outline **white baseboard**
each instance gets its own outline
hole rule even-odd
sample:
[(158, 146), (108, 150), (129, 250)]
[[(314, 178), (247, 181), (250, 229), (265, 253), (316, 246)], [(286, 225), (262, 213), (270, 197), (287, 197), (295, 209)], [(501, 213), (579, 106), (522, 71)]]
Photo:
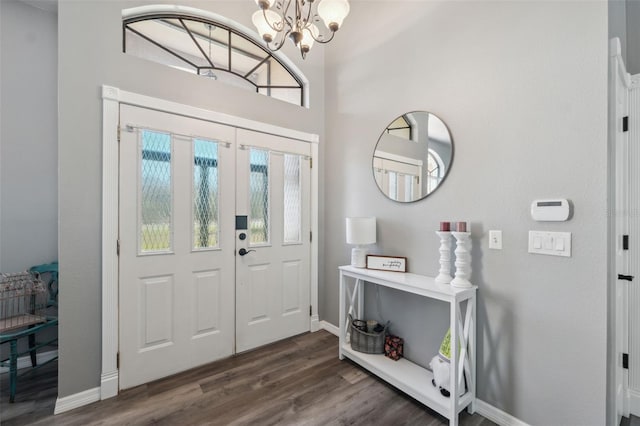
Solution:
[[(58, 356), (58, 351), (56, 350), (45, 352), (37, 353), (36, 357), (38, 365), (42, 364)], [(30, 356), (29, 355), (18, 358), (17, 362), (17, 366), (18, 370), (32, 367), (31, 362)], [(5, 373), (9, 371), (9, 367), (0, 367), (0, 374)]]
[(57, 398), (55, 407), (54, 414), (60, 414), (100, 400), (100, 388), (96, 387), (76, 394), (61, 398)]
[(528, 424), (495, 407), (481, 400), (476, 399), (475, 406), (475, 411), (482, 416), (492, 421), (500, 426), (529, 426)]
[(315, 332), (320, 330), (321, 328), (319, 319), (318, 315), (314, 315), (311, 317), (310, 330), (311, 332)]
[(339, 336), (339, 328), (336, 326), (326, 321), (323, 320), (319, 322), (319, 324), (320, 328), (325, 330), (336, 336)]
[(117, 396), (118, 392), (119, 378), (119, 371), (117, 370), (106, 373), (101, 374), (100, 399), (102, 400)]

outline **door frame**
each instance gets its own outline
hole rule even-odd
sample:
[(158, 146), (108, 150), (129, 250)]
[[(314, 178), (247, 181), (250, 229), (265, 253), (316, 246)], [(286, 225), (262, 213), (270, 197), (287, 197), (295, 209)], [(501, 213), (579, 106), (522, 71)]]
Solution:
[[(609, 200), (609, 210), (616, 213), (609, 216), (610, 239), (608, 252), (609, 256), (608, 263), (614, 267), (609, 269), (608, 312), (609, 330), (613, 330), (613, 336), (608, 340), (613, 344), (609, 346), (609, 364), (608, 369), (609, 381), (613, 383), (613, 406), (608, 415), (608, 423), (619, 424), (622, 416), (630, 417), (632, 400), (629, 385), (629, 377), (628, 370), (624, 368), (622, 358), (624, 353), (629, 353), (628, 332), (629, 328), (628, 297), (628, 287), (625, 282), (618, 279), (617, 274), (628, 274), (629, 252), (622, 247), (622, 236), (629, 233), (629, 175), (628, 152), (629, 142), (628, 133), (622, 131), (622, 117), (629, 115), (629, 97), (628, 92), (632, 86), (632, 77), (626, 70), (621, 53), (621, 46), (619, 38), (610, 39), (609, 53), (609, 167), (610, 171)], [(623, 88), (622, 97), (618, 92), (618, 88)]]
[[(118, 345), (119, 316), (118, 311), (118, 277), (119, 263), (117, 251), (118, 243), (119, 149), (118, 144), (120, 128), (119, 117), (120, 103), (222, 124), (298, 140), (310, 143), (312, 162), (315, 166), (311, 170), (311, 223), (312, 235), (318, 236), (318, 169), (319, 135), (312, 134), (238, 117), (122, 90), (117, 87), (102, 85), (103, 119), (102, 141), (103, 145), (102, 175), (102, 350), (100, 388), (100, 400), (116, 396), (119, 390)], [(318, 310), (318, 237), (311, 240), (310, 267), (310, 300), (312, 308), (312, 314), (310, 318), (310, 330), (314, 332), (320, 330)]]

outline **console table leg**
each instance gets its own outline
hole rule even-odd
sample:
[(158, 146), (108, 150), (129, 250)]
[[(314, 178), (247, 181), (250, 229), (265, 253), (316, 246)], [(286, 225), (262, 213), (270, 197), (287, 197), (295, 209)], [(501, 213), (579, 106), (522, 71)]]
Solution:
[(345, 342), (346, 334), (346, 321), (345, 308), (346, 310), (345, 301), (345, 294), (346, 290), (345, 285), (345, 279), (343, 274), (341, 270), (339, 281), (339, 359), (343, 361), (344, 357), (342, 350), (342, 347)]
[(14, 402), (15, 398), (17, 383), (17, 359), (18, 355), (17, 344), (17, 339), (10, 340), (10, 351), (9, 374), (10, 396), (10, 403)]
[(459, 306), (458, 301), (454, 300), (450, 303), (450, 383), (449, 387), (450, 395), (450, 426), (458, 426), (458, 411), (457, 409), (459, 397), (459, 384), (458, 375), (461, 374), (458, 361), (460, 356), (458, 348), (459, 334), (458, 321), (459, 315)]
[(471, 305), (471, 317), (470, 319), (471, 323), (469, 329), (469, 341), (468, 350), (470, 354), (470, 389), (469, 389), (473, 396), (472, 401), (468, 408), (469, 414), (474, 414), (476, 407), (476, 354), (475, 350), (476, 340), (476, 298), (472, 297), (467, 303)]

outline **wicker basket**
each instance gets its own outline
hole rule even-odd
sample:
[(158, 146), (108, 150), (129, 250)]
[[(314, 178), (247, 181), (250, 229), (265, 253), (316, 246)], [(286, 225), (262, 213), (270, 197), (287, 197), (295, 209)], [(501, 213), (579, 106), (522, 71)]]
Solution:
[(46, 307), (47, 295), (43, 282), (32, 274), (26, 271), (21, 273), (0, 274), (0, 334), (16, 329), (34, 325), (46, 321), (45, 311)]
[(370, 333), (366, 331), (366, 321), (354, 319), (349, 315), (350, 327), (350, 340), (351, 348), (356, 351), (371, 354), (380, 354), (384, 353), (384, 348), (385, 338), (389, 324), (389, 322), (386, 323), (383, 330), (377, 333), (376, 332)]

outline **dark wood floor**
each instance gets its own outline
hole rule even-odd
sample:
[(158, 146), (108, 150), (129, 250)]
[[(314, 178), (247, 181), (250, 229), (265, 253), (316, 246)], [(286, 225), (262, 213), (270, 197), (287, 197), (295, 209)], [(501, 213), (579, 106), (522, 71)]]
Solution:
[[(52, 415), (55, 402), (57, 374), (54, 367), (46, 367), (20, 382), (15, 404), (8, 404), (6, 375), (0, 376), (0, 421), (3, 426), (32, 424), (37, 425), (110, 425), (114, 424), (211, 425), (447, 425), (447, 420), (348, 361), (339, 361), (337, 357), (337, 337), (323, 331), (298, 336), (164, 379), (121, 392), (117, 397), (96, 403), (56, 416)], [(463, 411), (459, 424), (469, 426), (489, 426), (493, 423), (476, 414), (472, 416)]]

